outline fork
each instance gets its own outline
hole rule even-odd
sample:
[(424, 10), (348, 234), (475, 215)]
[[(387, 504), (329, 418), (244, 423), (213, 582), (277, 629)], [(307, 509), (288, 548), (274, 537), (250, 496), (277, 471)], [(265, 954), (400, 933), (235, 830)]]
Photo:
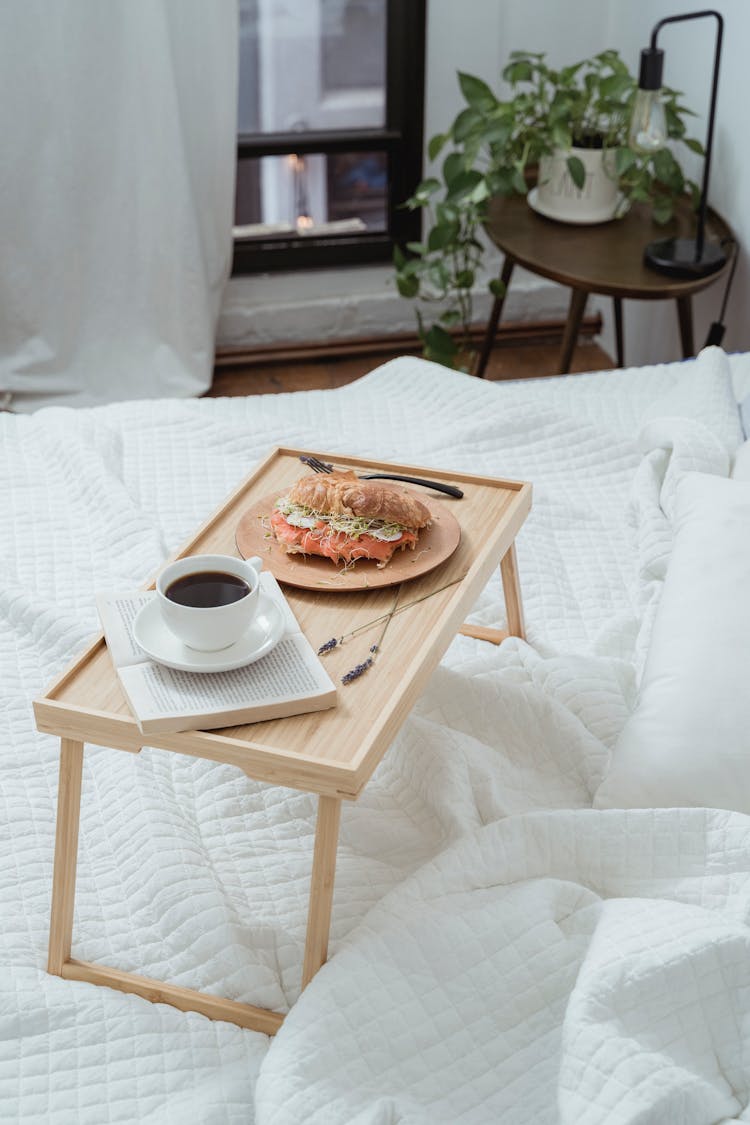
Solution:
[[(360, 479), (383, 479), (396, 480), (412, 484), (420, 485), (443, 493), (458, 499), (463, 498), (464, 494), (461, 490), (452, 485), (420, 478), (388, 473), (372, 473), (370, 474), (359, 474)], [(325, 462), (314, 456), (302, 455), (298, 458), (316, 473), (327, 474), (334, 471), (333, 465)]]

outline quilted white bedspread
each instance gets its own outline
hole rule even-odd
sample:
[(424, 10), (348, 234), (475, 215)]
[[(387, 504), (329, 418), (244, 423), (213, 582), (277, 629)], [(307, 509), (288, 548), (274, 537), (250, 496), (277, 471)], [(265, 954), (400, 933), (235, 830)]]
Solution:
[[(387, 1125), (467, 1122), (698, 1125), (750, 1118), (750, 818), (708, 810), (593, 811), (590, 801), (633, 698), (670, 549), (669, 498), (687, 468), (725, 474), (740, 436), (727, 357), (713, 349), (694, 363), (495, 386), (403, 359), (342, 390), (258, 398), (125, 404), (81, 411), (50, 409), (25, 417), (0, 416), (0, 731), (0, 1120), (7, 1122), (101, 1125), (111, 1122)], [(298, 1000), (315, 809), (314, 797), (257, 784), (233, 768), (145, 749), (138, 757), (93, 747), (86, 753), (74, 955), (291, 1012), (275, 1040), (113, 991), (48, 977), (44, 971), (53, 847), (57, 746), (33, 729), (31, 699), (96, 629), (94, 591), (139, 584), (270, 447), (283, 442), (532, 480), (535, 506), (517, 544), (529, 638), (495, 647), (458, 637), (359, 802), (343, 811), (330, 961)], [(503, 613), (498, 577), (475, 606), (475, 620), (495, 624)], [(343, 690), (367, 691), (367, 676)]]

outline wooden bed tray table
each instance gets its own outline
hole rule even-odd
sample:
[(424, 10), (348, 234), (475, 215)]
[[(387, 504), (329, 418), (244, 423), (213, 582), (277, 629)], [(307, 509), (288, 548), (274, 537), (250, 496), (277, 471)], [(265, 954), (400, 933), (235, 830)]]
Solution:
[[(394, 587), (342, 592), (307, 590), (284, 585), (284, 593), (313, 648), (390, 612), (397, 590), (399, 609), (389, 622), (382, 653), (366, 675), (342, 687), (340, 677), (366, 656), (379, 630), (366, 631), (322, 657), (338, 691), (338, 705), (331, 710), (230, 728), (143, 736), (131, 715), (102, 636), (96, 639), (33, 705), (38, 730), (60, 737), (60, 764), (48, 971), (63, 978), (100, 984), (270, 1034), (278, 1030), (284, 1014), (72, 958), (71, 951), (84, 743), (138, 753), (144, 744), (168, 751), (235, 765), (253, 779), (318, 794), (318, 809), (302, 982), (304, 988), (327, 958), (341, 802), (358, 798), (457, 631), (497, 643), (508, 635), (525, 636), (514, 541), (531, 507), (531, 484), (413, 466), (381, 463), (315, 451), (317, 457), (356, 471), (393, 471), (457, 484), (464, 492), (463, 500), (448, 500), (435, 494), (461, 524), (461, 541), (455, 552), (435, 570)], [(298, 459), (303, 450), (281, 448), (273, 450), (176, 554), (235, 554), (235, 531), (243, 513), (260, 498), (277, 491), (280, 496), (303, 472)], [(507, 630), (461, 624), (499, 564), (507, 612)], [(424, 489), (415, 489), (428, 504), (433, 494)]]

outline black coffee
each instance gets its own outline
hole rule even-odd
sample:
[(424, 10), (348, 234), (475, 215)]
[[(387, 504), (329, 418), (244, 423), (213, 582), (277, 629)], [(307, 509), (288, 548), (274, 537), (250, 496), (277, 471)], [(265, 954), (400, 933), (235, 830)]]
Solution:
[(250, 586), (240, 577), (229, 573), (216, 571), (204, 571), (184, 575), (174, 580), (165, 590), (165, 596), (170, 600), (181, 605), (196, 608), (214, 608), (238, 601), (250, 593)]

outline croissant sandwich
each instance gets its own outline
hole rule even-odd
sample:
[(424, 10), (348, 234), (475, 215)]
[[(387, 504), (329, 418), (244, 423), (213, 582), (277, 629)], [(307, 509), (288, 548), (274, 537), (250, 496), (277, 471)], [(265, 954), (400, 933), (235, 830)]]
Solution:
[(289, 555), (296, 553), (326, 557), (337, 563), (349, 564), (361, 559), (375, 559), (379, 568), (385, 567), (396, 551), (415, 547), (420, 530), (430, 525), (430, 511), (420, 500), (406, 489), (378, 481), (359, 480), (352, 471), (339, 471), (323, 475), (312, 474), (301, 478), (286, 495), (278, 499), (270, 518), (273, 533)]

